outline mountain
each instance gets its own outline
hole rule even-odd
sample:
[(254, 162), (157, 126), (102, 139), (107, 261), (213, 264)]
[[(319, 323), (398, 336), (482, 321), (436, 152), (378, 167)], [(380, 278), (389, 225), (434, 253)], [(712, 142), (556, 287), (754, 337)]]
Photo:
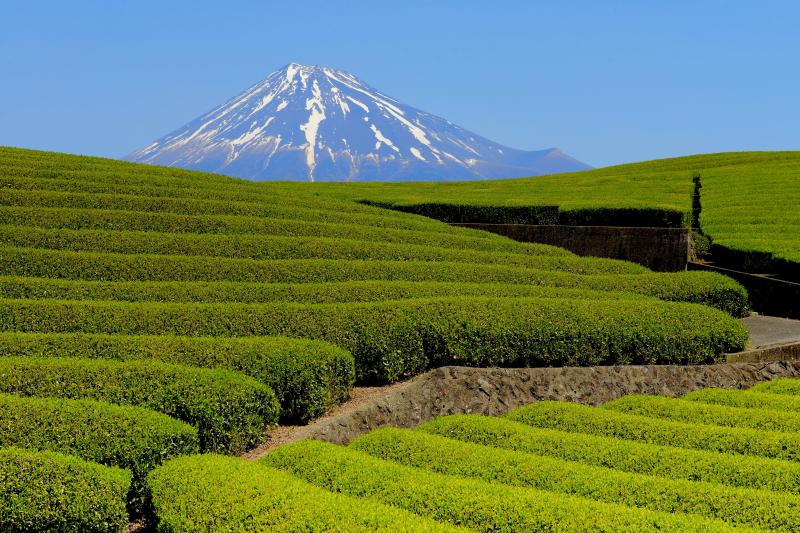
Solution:
[(314, 66), (304, 66), (291, 63), (232, 99), (153, 143), (125, 157), (130, 161), (214, 172), (254, 180), (371, 181), (433, 180), (437, 181), (506, 178), (583, 170), (589, 167), (554, 148), (540, 151), (516, 150), (485, 139), (444, 119), (405, 105), (369, 86), (347, 72)]

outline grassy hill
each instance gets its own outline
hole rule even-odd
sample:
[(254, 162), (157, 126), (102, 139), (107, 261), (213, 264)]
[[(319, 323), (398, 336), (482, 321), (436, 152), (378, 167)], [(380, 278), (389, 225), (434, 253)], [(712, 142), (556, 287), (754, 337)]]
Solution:
[[(426, 217), (373, 207), (303, 189), (247, 182), (221, 176), (47, 152), (0, 148), (0, 428), (0, 462), (11, 477), (0, 493), (0, 530), (119, 530), (126, 512), (149, 512), (147, 494), (189, 493), (197, 484), (189, 473), (167, 473), (167, 486), (147, 478), (164, 460), (202, 452), (234, 456), (262, 441), (276, 422), (307, 422), (348, 397), (353, 384), (389, 383), (441, 365), (517, 366), (711, 362), (744, 346), (748, 335), (736, 318), (746, 312), (746, 292), (729, 278), (701, 272), (655, 273), (629, 262), (579, 257), (556, 247), (519, 243), (492, 234), (453, 227)], [(272, 471), (265, 479), (228, 457), (208, 456), (180, 464), (221, 486), (264, 493), (277, 487), (301, 526), (319, 518), (322, 528), (361, 529), (406, 522), (409, 530), (442, 529), (428, 519), (315, 490), (298, 479)], [(228, 481), (206, 476), (205, 460), (238, 470)], [(160, 506), (161, 517), (181, 520), (180, 511)], [(353, 510), (345, 517), (325, 511), (332, 508)]]
[[(762, 253), (768, 257), (800, 263), (800, 160), (800, 152), (747, 152), (700, 155), (613, 166), (584, 172), (520, 179), (454, 183), (414, 183), (314, 184), (314, 190), (326, 196), (387, 203), (402, 206), (430, 203), (503, 207), (554, 205), (579, 220), (593, 218), (580, 212), (600, 208), (669, 211), (686, 224), (692, 209), (693, 175), (701, 174), (702, 202), (701, 227), (719, 245), (737, 251)], [(297, 184), (280, 184), (281, 190), (296, 190)]]

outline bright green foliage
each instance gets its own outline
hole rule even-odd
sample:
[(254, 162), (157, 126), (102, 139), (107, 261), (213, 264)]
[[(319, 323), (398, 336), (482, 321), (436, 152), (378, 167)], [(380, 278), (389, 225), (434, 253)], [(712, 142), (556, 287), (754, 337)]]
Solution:
[(770, 432), (746, 428), (731, 428), (653, 418), (564, 402), (540, 402), (516, 409), (506, 416), (510, 419), (533, 426), (605, 436), (677, 447), (790, 460), (795, 461), (800, 460), (800, 433)]
[(12, 393), (23, 396), (46, 396), (62, 398), (99, 400), (115, 404), (145, 407), (174, 417), (197, 427), (202, 450), (235, 454), (240, 453), (262, 441), (266, 430), (278, 420), (280, 408), (273, 392), (267, 385), (239, 373), (220, 369), (203, 369), (148, 360), (123, 362), (107, 360), (67, 358), (0, 357), (0, 393)]
[(77, 280), (131, 281), (222, 281), (280, 283), (333, 282), (368, 280), (407, 281), (433, 281), (479, 283), (505, 283), (634, 292), (670, 301), (681, 301), (705, 304), (725, 311), (734, 316), (743, 316), (748, 308), (746, 291), (732, 279), (712, 273), (694, 272), (601, 275), (585, 275), (488, 264), (469, 264), (442, 262), (309, 259), (269, 260), (78, 252), (23, 248), (0, 248), (4, 260), (0, 265), (0, 275), (63, 278)]
[[(780, 392), (784, 386), (784, 382), (793, 386), (796, 381), (788, 379), (780, 379), (773, 382), (766, 382), (745, 391), (737, 390), (711, 388), (697, 390), (682, 397), (686, 400), (707, 404), (744, 408), (761, 409), (767, 412), (778, 411), (777, 417), (793, 419), (800, 410), (800, 397), (791, 392), (787, 394)], [(764, 386), (772, 384), (772, 388)]]
[(229, 338), (161, 336), (124, 336), (120, 335), (16, 333), (0, 333), (0, 356), (97, 358), (127, 361), (151, 359), (177, 364), (208, 368), (222, 368), (242, 372), (269, 386), (277, 395), (281, 405), (281, 416), (285, 421), (295, 422), (309, 420), (348, 398), (355, 378), (355, 363), (351, 354), (333, 345), (320, 341), (274, 337)]
[(783, 378), (762, 383), (749, 390), (756, 392), (787, 395), (796, 396), (800, 396), (800, 380), (796, 379)]
[(196, 429), (185, 423), (144, 408), (116, 405), (90, 400), (70, 400), (50, 398), (20, 397), (14, 395), (0, 394), (0, 447), (11, 446), (64, 453), (102, 464), (121, 467), (132, 471), (134, 481), (132, 506), (141, 509), (141, 482), (147, 472), (168, 458), (199, 451), (199, 442)]
[(638, 293), (503, 283), (468, 283), (446, 282), (388, 281), (373, 280), (320, 283), (191, 282), (157, 281), (90, 281), (10, 276), (0, 276), (0, 298), (11, 299), (112, 300), (134, 302), (143, 301), (212, 303), (217, 302), (263, 303), (271, 302), (332, 303), (361, 302), (440, 297), (456, 294), (462, 296), (562, 298), (589, 300), (658, 300)]
[(39, 452), (10, 447), (0, 449), (0, 530), (7, 533), (38, 531), (56, 531), (80, 533), (122, 532), (127, 522), (126, 500), (131, 481), (130, 473), (118, 468), (103, 466), (73, 457), (51, 452)]
[(44, 229), (22, 226), (0, 226), (0, 247), (26, 247), (84, 252), (100, 252), (130, 254), (149, 254), (260, 259), (306, 259), (321, 258), (347, 260), (424, 261), (485, 264), (499, 264), (540, 270), (569, 272), (579, 274), (636, 274), (648, 272), (644, 266), (619, 260), (568, 256), (517, 254), (493, 251), (456, 250), (425, 245), (373, 242), (336, 238), (250, 235), (252, 234), (223, 235), (96, 230)]
[(750, 408), (722, 405), (713, 405), (658, 396), (642, 395), (628, 395), (617, 400), (604, 404), (603, 409), (655, 418), (721, 426), (758, 429), (768, 431), (778, 431), (793, 432), (800, 431), (800, 413), (781, 412), (758, 408)]
[(789, 461), (663, 446), (603, 436), (534, 427), (507, 419), (474, 415), (454, 415), (438, 418), (421, 426), (419, 430), (467, 442), (610, 468), (625, 472), (645, 474), (666, 478), (716, 483), (739, 487), (774, 490), (800, 494), (800, 464)]
[(371, 499), (402, 508), (421, 515), (483, 531), (586, 531), (589, 527), (594, 531), (723, 531), (728, 529), (725, 524), (695, 516), (663, 513), (600, 502), (546, 491), (508, 486), (435, 473), (382, 460), (354, 450), (323, 442), (307, 440), (280, 447), (262, 459), (264, 463), (287, 471), (320, 487), (350, 495)]
[(198, 455), (171, 460), (151, 473), (147, 481), (159, 521), (157, 530), (162, 532), (233, 531), (239, 532), (262, 531), (334, 531), (349, 532), (368, 531), (437, 532), (460, 531), (460, 529), (415, 516), (409, 513), (368, 500), (352, 498), (319, 489), (283, 472), (255, 463), (239, 459), (214, 455)]
[(385, 428), (371, 432), (356, 439), (350, 447), (379, 458), (444, 474), (480, 479), (485, 481), (575, 495), (599, 501), (617, 503), (659, 511), (692, 513), (723, 520), (730, 523), (769, 529), (794, 530), (800, 527), (800, 497), (766, 490), (736, 489), (717, 484), (692, 481), (680, 481), (645, 475), (620, 472), (610, 468), (591, 466), (569, 461), (466, 443), (418, 431)]
[(730, 316), (704, 306), (630, 301), (591, 301), (550, 299), (497, 299), (470, 297), (366, 303), (311, 305), (295, 304), (141, 304), (90, 301), (0, 300), (0, 330), (22, 332), (73, 333), (99, 333), (131, 335), (247, 336), (277, 335), (322, 339), (347, 348), (355, 357), (359, 379), (363, 382), (385, 382), (411, 376), (429, 368), (449, 364), (476, 366), (504, 366), (585, 365), (619, 363), (679, 363), (712, 361), (720, 354), (741, 349), (748, 338), (744, 327)]

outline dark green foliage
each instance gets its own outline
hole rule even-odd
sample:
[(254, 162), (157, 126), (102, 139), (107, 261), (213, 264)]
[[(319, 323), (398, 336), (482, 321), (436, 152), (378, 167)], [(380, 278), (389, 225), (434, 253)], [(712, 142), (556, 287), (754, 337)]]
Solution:
[(652, 475), (666, 478), (707, 482), (747, 488), (764, 489), (800, 494), (800, 463), (790, 461), (657, 445), (591, 434), (535, 427), (501, 418), (472, 415), (456, 415), (438, 418), (419, 427), (419, 430), (463, 441), (598, 466), (613, 468), (620, 471)]
[(703, 272), (655, 273), (593, 276), (483, 264), (466, 264), (439, 262), (334, 260), (322, 259), (288, 260), (262, 260), (152, 255), (132, 255), (61, 251), (21, 248), (0, 248), (0, 275), (46, 277), (87, 280), (126, 281), (216, 281), (300, 283), (371, 280), (404, 281), (490, 282), (635, 292), (656, 297), (663, 300), (700, 303), (721, 309), (735, 316), (743, 316), (748, 309), (747, 294), (740, 284), (724, 276)]
[(743, 347), (748, 335), (742, 324), (723, 313), (704, 306), (630, 301), (591, 301), (529, 298), (503, 299), (469, 297), (385, 302), (311, 305), (297, 304), (180, 304), (34, 300), (0, 300), (0, 331), (63, 333), (99, 333), (132, 335), (247, 336), (278, 335), (326, 340), (349, 350), (356, 359), (358, 379), (363, 383), (394, 381), (436, 366), (451, 364), (474, 366), (573, 366), (641, 363), (678, 364), (707, 362)]
[(305, 440), (280, 447), (267, 455), (261, 462), (289, 472), (315, 485), (346, 494), (375, 500), (442, 521), (459, 524), (480, 531), (586, 531), (590, 524), (591, 531), (607, 531), (612, 532), (653, 530), (676, 531), (723, 531), (729, 529), (725, 524), (700, 517), (656, 512), (545, 491), (503, 485), (439, 474), (382, 460), (351, 449), (319, 441)]
[(262, 441), (267, 428), (277, 422), (280, 408), (273, 392), (267, 385), (236, 372), (217, 369), (203, 369), (148, 360), (126, 362), (72, 358), (0, 357), (0, 393), (12, 393), (22, 396), (46, 396), (62, 398), (99, 400), (115, 404), (145, 407), (171, 416), (197, 427), (202, 451), (237, 454)]
[(437, 532), (462, 531), (457, 528), (416, 516), (404, 511), (369, 500), (352, 498), (322, 490), (285, 473), (259, 464), (235, 458), (212, 455), (199, 455), (171, 460), (153, 471), (147, 479), (158, 521), (157, 532), (234, 531), (240, 532), (259, 531), (326, 531), (359, 532), (364, 531)]
[(126, 499), (131, 483), (131, 473), (121, 469), (92, 463), (78, 458), (51, 452), (39, 452), (10, 447), (0, 449), (0, 530), (6, 533), (41, 531), (52, 531), (82, 533), (122, 532), (127, 522)]
[(281, 418), (289, 422), (303, 422), (315, 417), (348, 398), (355, 378), (355, 363), (352, 355), (339, 347), (320, 341), (274, 337), (230, 338), (160, 336), (124, 336), (120, 335), (15, 333), (0, 333), (0, 356), (96, 358), (129, 361), (144, 359), (153, 359), (170, 363), (210, 368), (222, 368), (239, 371), (268, 385), (277, 395), (281, 405)]
[(563, 402), (539, 402), (515, 410), (507, 415), (509, 419), (538, 427), (564, 430), (677, 447), (789, 460), (796, 461), (800, 459), (800, 434), (784, 432), (769, 432), (746, 428), (723, 427), (653, 418)]
[(20, 397), (14, 395), (0, 394), (0, 447), (11, 446), (64, 453), (97, 463), (125, 468), (133, 473), (133, 482), (129, 502), (133, 509), (141, 510), (144, 502), (141, 483), (147, 472), (168, 458), (199, 451), (199, 442), (196, 429), (185, 423), (144, 408), (116, 405), (90, 400), (71, 400), (50, 398)]
[(795, 432), (800, 431), (800, 413), (782, 412), (759, 408), (749, 408), (736, 406), (707, 404), (659, 396), (643, 395), (626, 395), (620, 399), (604, 404), (604, 409), (656, 418), (719, 426), (757, 429), (767, 431), (776, 431)]
[(648, 208), (613, 208), (595, 207), (593, 208), (572, 209), (559, 212), (559, 224), (578, 226), (610, 226), (633, 227), (657, 227), (680, 228), (687, 227), (690, 222), (688, 213), (672, 209)]
[(419, 215), (449, 223), (523, 224), (546, 225), (559, 224), (559, 211), (557, 206), (538, 205), (524, 206), (487, 206), (451, 203), (435, 203), (401, 204), (374, 202), (363, 200), (362, 204), (370, 205)]
[(591, 466), (568, 461), (467, 443), (418, 431), (384, 428), (363, 435), (351, 443), (350, 447), (379, 458), (444, 474), (479, 479), (492, 483), (534, 488), (551, 492), (571, 494), (595, 500), (674, 513), (691, 513), (719, 519), (734, 524), (768, 529), (793, 530), (800, 528), (800, 497), (763, 490), (736, 489), (718, 484), (692, 481), (680, 481), (653, 476), (620, 472), (611, 468)]

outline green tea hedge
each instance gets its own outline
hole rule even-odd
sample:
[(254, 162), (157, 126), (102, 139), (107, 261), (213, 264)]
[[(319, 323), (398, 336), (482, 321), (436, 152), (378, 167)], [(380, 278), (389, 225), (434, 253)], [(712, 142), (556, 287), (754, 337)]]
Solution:
[(486, 232), (455, 229), (451, 232), (397, 229), (389, 227), (375, 227), (371, 225), (305, 221), (306, 220), (250, 217), (227, 215), (186, 215), (170, 213), (127, 211), (99, 209), (48, 208), (0, 206), (0, 223), (9, 225), (34, 226), (45, 228), (146, 231), (217, 235), (250, 234), (338, 238), (395, 243), (403, 243), (452, 248), (540, 255), (569, 256), (575, 255), (562, 248), (536, 243), (521, 243)]
[(800, 435), (794, 433), (761, 431), (747, 428), (732, 428), (652, 418), (570, 403), (546, 401), (533, 404), (516, 409), (506, 416), (510, 419), (538, 427), (557, 429), (684, 448), (697, 449), (744, 455), (751, 455), (796, 461), (800, 458)]
[(575, 495), (595, 500), (673, 513), (691, 513), (722, 520), (733, 524), (767, 529), (794, 530), (800, 527), (800, 497), (763, 490), (736, 489), (718, 484), (692, 481), (681, 481), (653, 476), (620, 472), (611, 468), (592, 466), (563, 460), (462, 442), (424, 432), (391, 428), (384, 428), (363, 435), (351, 443), (350, 447), (382, 459), (444, 474), (479, 479), (489, 482)]
[(8, 533), (33, 531), (94, 532), (122, 532), (128, 521), (126, 501), (132, 478), (128, 471), (84, 461), (76, 457), (50, 452), (40, 452), (11, 447), (0, 448), (0, 530)]
[(277, 335), (325, 340), (346, 348), (354, 355), (360, 382), (386, 382), (412, 376), (432, 367), (454, 364), (473, 366), (583, 366), (600, 364), (708, 362), (744, 346), (748, 333), (738, 321), (719, 311), (699, 305), (658, 302), (617, 301), (595, 302), (554, 299), (500, 299), (469, 297), (385, 302), (311, 305), (297, 304), (180, 304), (37, 300), (0, 300), (0, 331), (59, 333), (101, 333), (131, 335), (248, 336)]
[(204, 369), (149, 360), (122, 362), (108, 360), (61, 358), (0, 357), (0, 392), (28, 396), (45, 396), (74, 399), (93, 399), (115, 404), (145, 407), (186, 422), (197, 428), (202, 451), (237, 454), (262, 441), (267, 428), (278, 422), (280, 407), (274, 394), (267, 385), (239, 373), (220, 369)]
[(768, 411), (780, 411), (780, 416), (787, 415), (792, 418), (796, 412), (800, 412), (800, 397), (791, 392), (785, 394), (780, 391), (785, 390), (783, 382), (791, 383), (791, 389), (795, 386), (794, 380), (786, 379), (779, 379), (772, 382), (768, 382), (757, 385), (749, 390), (738, 390), (711, 388), (701, 389), (683, 396), (683, 400), (698, 402), (704, 404), (709, 404), (734, 407), (762, 409)]
[(351, 449), (318, 441), (306, 440), (279, 447), (260, 460), (265, 464), (284, 470), (322, 488), (364, 498), (372, 499), (442, 521), (460, 524), (479, 531), (585, 531), (589, 523), (593, 531), (639, 531), (655, 529), (666, 531), (722, 531), (729, 528), (723, 523), (694, 516), (662, 513), (527, 488), (522, 488), (444, 475), (385, 461)]
[(638, 264), (612, 259), (559, 256), (545, 256), (448, 248), (414, 244), (369, 242), (350, 239), (318, 237), (269, 236), (248, 234), (226, 235), (94, 230), (45, 229), (26, 226), (0, 226), (0, 246), (26, 247), (83, 252), (96, 252), (260, 259), (308, 259), (321, 258), (345, 260), (422, 261), (487, 264), (499, 264), (539, 270), (569, 272), (579, 274), (636, 274), (649, 272), (646, 268)]
[(462, 441), (598, 466), (614, 468), (621, 471), (681, 480), (702, 481), (740, 487), (778, 491), (800, 494), (800, 464), (790, 461), (664, 446), (589, 434), (534, 427), (502, 418), (473, 415), (454, 415), (438, 418), (421, 426), (418, 430)]
[(636, 293), (502, 283), (468, 283), (364, 280), (323, 283), (267, 283), (245, 282), (95, 281), (9, 276), (0, 276), (0, 298), (14, 299), (114, 300), (132, 302), (140, 301), (202, 303), (225, 302), (256, 303), (281, 302), (310, 303), (337, 303), (377, 301), (454, 296), (480, 296), (509, 298), (526, 297), (557, 298), (592, 300), (642, 300), (655, 298)]
[(788, 395), (800, 396), (800, 380), (796, 379), (782, 378), (758, 384), (750, 389), (750, 391), (755, 392)]
[(47, 334), (2, 332), (0, 336), (0, 356), (96, 358), (129, 361), (143, 359), (153, 359), (170, 363), (209, 368), (223, 368), (241, 372), (267, 384), (276, 394), (281, 404), (281, 418), (288, 422), (304, 422), (319, 415), (348, 398), (355, 378), (355, 363), (352, 355), (344, 350), (328, 343), (305, 339), (292, 339), (280, 337), (227, 338), (162, 336), (125, 336), (94, 334)]
[(629, 395), (608, 403), (601, 407), (618, 412), (634, 414), (654, 418), (729, 427), (749, 428), (767, 431), (776, 431), (793, 432), (800, 431), (800, 413), (774, 411), (766, 409), (707, 404), (659, 396), (639, 395)]
[(223, 531), (374, 531), (435, 532), (461, 531), (461, 529), (416, 516), (407, 512), (369, 500), (353, 498), (319, 489), (283, 472), (241, 459), (212, 455), (198, 455), (170, 460), (149, 474), (147, 481), (158, 520), (157, 531), (170, 532)]
[(409, 261), (372, 261), (316, 259), (294, 260), (264, 260), (77, 252), (22, 248), (0, 248), (0, 275), (61, 278), (79, 280), (134, 281), (217, 281), (298, 283), (313, 282), (317, 283), (368, 280), (405, 281), (439, 281), (473, 283), (505, 283), (635, 292), (664, 300), (702, 303), (725, 311), (734, 316), (743, 316), (748, 310), (747, 293), (741, 285), (727, 277), (707, 272), (651, 273), (623, 275), (584, 275), (510, 267), (499, 265)]
[(393, 210), (416, 214), (449, 223), (478, 223), (551, 225), (559, 223), (559, 206), (543, 205), (517, 206), (497, 206), (431, 202), (411, 204), (399, 204), (384, 202), (373, 202), (363, 199), (360, 203)]
[(99, 401), (28, 397), (0, 394), (0, 447), (11, 446), (64, 453), (97, 463), (124, 468), (132, 471), (133, 481), (129, 502), (132, 507), (141, 511), (144, 500), (141, 483), (146, 473), (169, 457), (199, 452), (199, 442), (196, 429), (185, 423), (147, 409), (128, 406), (119, 406)]

